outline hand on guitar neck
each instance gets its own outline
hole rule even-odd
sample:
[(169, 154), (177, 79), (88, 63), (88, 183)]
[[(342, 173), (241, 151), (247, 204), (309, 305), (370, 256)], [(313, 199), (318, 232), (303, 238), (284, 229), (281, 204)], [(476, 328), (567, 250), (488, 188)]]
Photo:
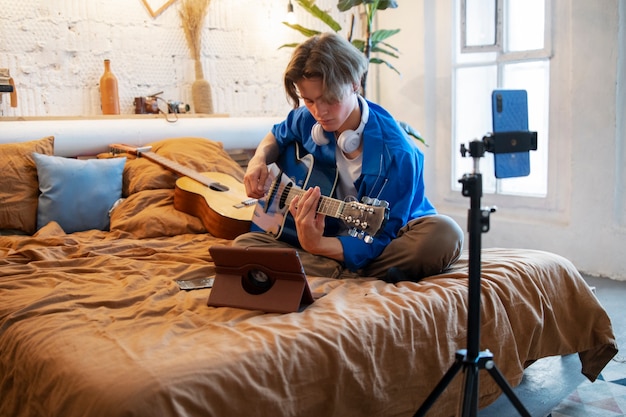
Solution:
[(298, 233), (298, 239), (301, 247), (308, 252), (328, 257), (339, 261), (343, 261), (343, 247), (340, 241), (334, 237), (328, 237), (324, 236), (325, 222), (325, 215), (321, 214), (318, 205), (323, 202), (320, 187), (314, 186), (301, 193), (297, 194), (292, 200), (289, 206), (289, 212), (294, 220), (295, 226)]

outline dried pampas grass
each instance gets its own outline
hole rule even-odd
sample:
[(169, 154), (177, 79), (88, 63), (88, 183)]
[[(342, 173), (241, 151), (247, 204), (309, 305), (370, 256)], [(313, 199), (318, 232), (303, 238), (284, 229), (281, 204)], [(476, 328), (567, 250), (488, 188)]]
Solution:
[(193, 59), (198, 61), (200, 57), (201, 47), (202, 30), (207, 11), (211, 0), (183, 0), (181, 5), (180, 14), (186, 39)]
[(181, 5), (180, 14), (185, 35), (192, 57), (195, 62), (195, 69), (196, 79), (193, 83), (191, 88), (194, 110), (197, 113), (213, 114), (213, 110), (212, 93), (210, 84), (204, 77), (201, 60), (201, 50), (202, 30), (209, 5), (211, 0), (183, 0)]

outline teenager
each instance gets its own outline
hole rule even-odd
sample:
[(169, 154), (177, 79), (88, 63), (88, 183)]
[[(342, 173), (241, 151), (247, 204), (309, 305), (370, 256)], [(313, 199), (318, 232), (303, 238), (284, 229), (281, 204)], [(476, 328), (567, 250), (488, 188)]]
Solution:
[[(373, 201), (386, 201), (389, 207), (388, 218), (382, 229), (373, 239), (349, 232), (346, 228), (336, 228), (338, 221), (317, 212), (322, 192), (316, 184), (308, 184), (305, 191), (291, 200), (288, 209), (293, 218), (299, 253), (306, 273), (311, 276), (352, 277), (358, 276), (375, 277), (391, 282), (406, 280), (416, 281), (424, 277), (443, 272), (460, 256), (463, 242), (463, 231), (450, 217), (439, 214), (425, 195), (423, 170), (424, 158), (420, 150), (384, 108), (359, 96), (360, 82), (369, 64), (363, 54), (345, 39), (333, 32), (311, 37), (296, 47), (284, 74), (284, 86), (293, 108), (283, 122), (276, 124), (260, 143), (248, 165), (244, 180), (245, 190), (250, 197), (261, 198), (267, 191), (268, 165), (293, 152), (295, 143), (301, 155), (308, 153), (322, 166), (336, 168), (338, 177), (332, 198), (340, 200), (359, 200), (367, 196)], [(266, 233), (250, 232), (239, 236), (233, 244), (242, 246), (289, 246), (291, 244)]]

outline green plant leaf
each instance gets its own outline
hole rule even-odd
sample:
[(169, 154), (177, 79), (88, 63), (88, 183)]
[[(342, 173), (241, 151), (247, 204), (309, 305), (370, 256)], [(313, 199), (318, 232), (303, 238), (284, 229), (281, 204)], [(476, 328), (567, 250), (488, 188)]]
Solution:
[(385, 42), (381, 42), (381, 44), (385, 46), (385, 47), (390, 49), (394, 51), (395, 53), (399, 53), (399, 49)]
[(382, 29), (372, 32), (371, 37), (372, 44), (380, 42), (400, 32), (400, 29), (395, 29), (391, 30), (385, 29)]
[(300, 43), (287, 43), (289, 44), (284, 44), (279, 47), (278, 49), (287, 48), (293, 48), (297, 47)]
[(346, 11), (356, 6), (363, 4), (367, 4), (376, 5), (376, 10), (383, 10), (389, 8), (398, 8), (397, 0), (339, 0), (337, 6), (340, 11)]
[(353, 38), (352, 43), (356, 48), (362, 52), (364, 51), (365, 41), (363, 40), (358, 39), (354, 39)]
[(393, 65), (386, 61), (382, 59), (378, 58), (370, 58), (370, 61), (368, 62), (375, 64), (384, 64), (389, 68), (391, 69), (399, 75), (401, 75), (401, 74)]
[(399, 55), (398, 55), (392, 51), (390, 51), (388, 50), (377, 46), (372, 48), (372, 52), (381, 53), (394, 58), (399, 58)]
[(405, 132), (405, 133), (421, 142), (426, 146), (428, 146), (421, 134), (407, 123), (402, 121), (397, 121), (400, 126)]
[(315, 30), (306, 28), (298, 24), (291, 24), (287, 22), (281, 22), (285, 25), (299, 32), (305, 36), (308, 37), (314, 36), (319, 34), (322, 32)]
[(329, 14), (321, 9), (315, 4), (315, 0), (295, 0), (299, 6), (316, 18), (323, 22), (335, 32), (339, 32), (342, 28), (340, 24)]

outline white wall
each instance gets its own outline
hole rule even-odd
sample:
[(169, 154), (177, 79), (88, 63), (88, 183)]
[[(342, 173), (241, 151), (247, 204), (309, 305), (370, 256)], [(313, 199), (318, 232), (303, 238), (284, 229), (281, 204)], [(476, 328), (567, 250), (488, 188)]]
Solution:
[[(555, 0), (553, 12), (553, 44), (554, 56), (551, 63), (550, 148), (549, 198), (544, 208), (528, 209), (520, 199), (511, 199), (491, 217), (491, 230), (482, 236), (483, 246), (520, 247), (546, 250), (565, 256), (584, 272), (626, 280), (626, 123), (626, 34), (626, 2), (622, 0), (584, 1)], [(411, 123), (425, 135), (430, 145), (424, 149), (427, 156), (427, 178), (430, 194), (440, 211), (448, 213), (465, 226), (469, 199), (450, 192), (450, 161), (455, 150), (450, 149), (451, 124), (451, 48), (452, 0), (417, 0), (401, 3), (400, 8), (380, 13), (380, 28), (402, 27), (401, 33), (394, 37), (394, 44), (403, 52), (399, 66), (403, 78), (382, 69), (379, 73), (379, 101), (398, 117)], [(485, 205), (493, 205), (493, 198), (486, 194), (481, 201)]]
[[(625, 0), (584, 1), (555, 0), (554, 23), (554, 57), (552, 65), (550, 202), (544, 210), (529, 210), (516, 200), (491, 216), (491, 230), (483, 236), (484, 246), (521, 247), (547, 250), (570, 258), (580, 270), (626, 280), (626, 145), (626, 87), (625, 40), (626, 10)], [(104, 58), (110, 58), (119, 81), (123, 112), (133, 113), (133, 98), (164, 90), (163, 98), (191, 102), (190, 87), (194, 76), (178, 13), (179, 1), (154, 20), (139, 0), (0, 0), (0, 67), (8, 67), (16, 81), (19, 97), (19, 108), (9, 108), (7, 95), (0, 105), (0, 116), (66, 116), (99, 114), (98, 82)], [(423, 133), (431, 146), (425, 147), (428, 191), (440, 211), (451, 215), (464, 226), (469, 199), (449, 193), (451, 181), (450, 159), (456, 150), (450, 149), (450, 76), (452, 0), (404, 0), (397, 9), (379, 13), (379, 27), (403, 29), (389, 41), (401, 50), (401, 59), (392, 61), (403, 76), (384, 68), (374, 68), (370, 81), (378, 75), (379, 84), (369, 97), (377, 99), (399, 119), (408, 122)], [(236, 116), (283, 116), (289, 108), (282, 87), (282, 73), (291, 51), (276, 49), (285, 42), (299, 42), (304, 38), (280, 24), (285, 15), (287, 0), (212, 0), (203, 37), (203, 63), (206, 77), (213, 86), (215, 111)], [(336, 14), (336, 0), (317, 0), (317, 5)], [(311, 18), (300, 13), (299, 20), (310, 27)], [(488, 196), (483, 197), (483, 204), (492, 204)]]
[[(118, 81), (122, 113), (134, 113), (133, 98), (164, 91), (163, 98), (191, 103), (191, 84), (194, 80), (194, 68), (181, 25), (179, 0), (153, 20), (141, 0), (0, 0), (0, 68), (9, 68), (17, 86), (19, 107), (10, 109), (7, 94), (0, 105), (0, 116), (68, 116), (101, 114), (98, 85), (103, 69), (103, 59), (109, 58)], [(278, 49), (282, 44), (303, 41), (304, 37), (280, 23), (286, 18), (288, 0), (212, 0), (209, 7), (202, 39), (202, 60), (205, 76), (212, 86), (215, 113), (227, 113), (233, 116), (282, 116), (289, 108), (280, 79), (292, 49)], [(347, 14), (339, 16), (335, 0), (318, 0), (318, 6), (328, 10), (338, 19), (347, 20)], [(310, 23), (312, 18), (296, 6), (299, 21), (311, 28), (316, 22)], [(165, 4), (165, 0), (148, 0), (148, 4)], [(325, 29), (318, 24), (317, 30)]]

